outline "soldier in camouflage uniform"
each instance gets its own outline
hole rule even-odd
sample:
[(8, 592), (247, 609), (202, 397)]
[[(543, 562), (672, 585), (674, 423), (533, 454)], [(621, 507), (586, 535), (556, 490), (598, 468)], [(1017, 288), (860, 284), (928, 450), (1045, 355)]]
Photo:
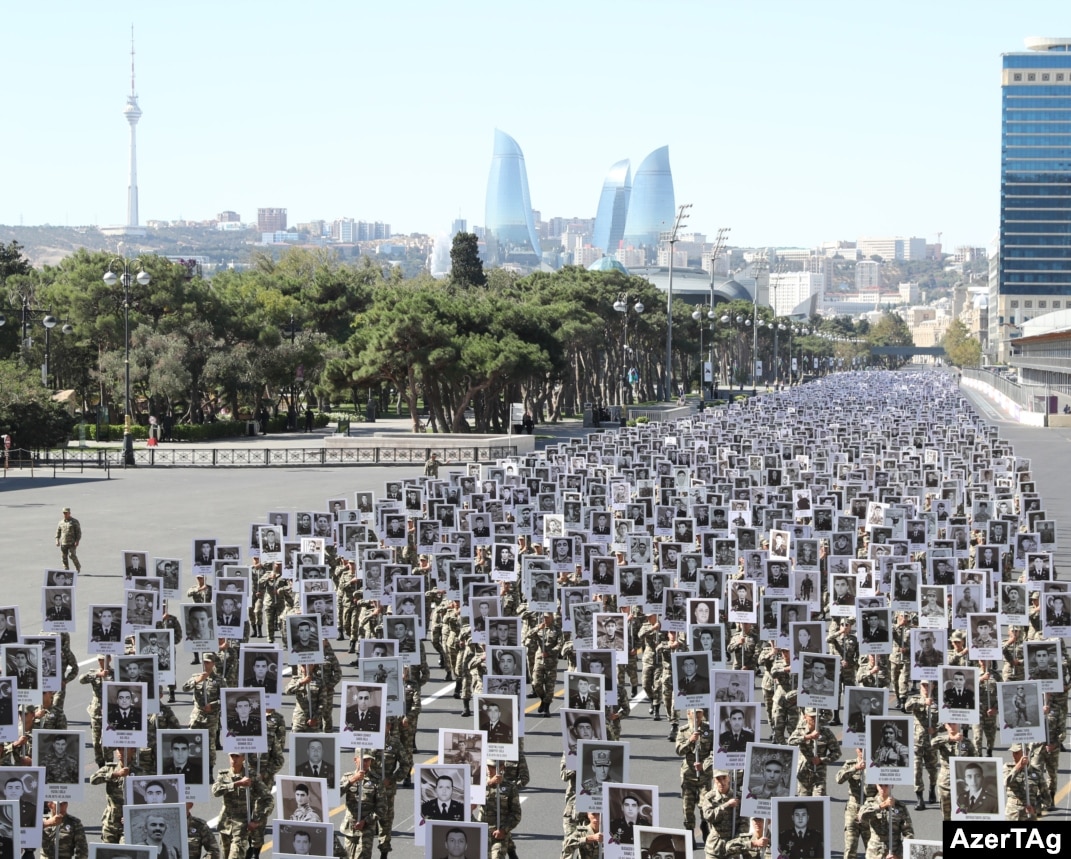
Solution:
[(1058, 793), (1058, 768), (1061, 745), (1065, 736), (1064, 725), (1066, 721), (1066, 714), (1050, 711), (1046, 716), (1046, 742), (1034, 744), (1031, 750), (1031, 764), (1046, 773), (1048, 789), (1054, 800)]
[(727, 646), (727, 651), (734, 670), (756, 670), (759, 644), (758, 629), (756, 624), (743, 623), (732, 635)]
[(565, 784), (565, 795), (563, 805), (563, 832), (566, 839), (583, 824), (586, 819), (584, 814), (578, 814), (576, 810), (576, 781), (577, 775), (576, 770), (567, 769), (566, 756), (563, 755), (560, 764), (560, 778)]
[(670, 722), (668, 739), (675, 740), (679, 729), (679, 714), (675, 707), (675, 692), (672, 681), (672, 661), (674, 652), (684, 647), (683, 641), (674, 632), (668, 632), (664, 640), (659, 642), (657, 649), (657, 658), (659, 662), (661, 680), (660, 684), (662, 701), (667, 718)]
[(136, 750), (126, 748), (115, 750), (115, 760), (104, 765), (91, 775), (89, 782), (92, 785), (104, 784), (107, 803), (102, 818), (101, 841), (106, 843), (118, 844), (123, 836), (123, 825), (122, 820), (125, 801), (125, 776), (140, 774), (134, 764)]
[(933, 739), (936, 735), (941, 724), (936, 689), (930, 690), (935, 684), (922, 679), (919, 693), (908, 698), (904, 705), (904, 711), (915, 716), (914, 737), (915, 763), (914, 768), (914, 785), (917, 801), (916, 810), (925, 810), (923, 769), (929, 776), (930, 788), (929, 801), (932, 805), (937, 803), (936, 789), (937, 781), (937, 756), (933, 747)]
[(885, 859), (890, 856), (903, 859), (904, 855), (904, 839), (914, 839), (914, 829), (907, 806), (892, 796), (891, 786), (879, 784), (877, 795), (867, 800), (859, 814), (859, 821), (870, 826), (870, 836), (867, 844), (866, 859)]
[(55, 706), (61, 710), (64, 708), (67, 684), (79, 676), (79, 670), (78, 661), (71, 650), (69, 633), (63, 631), (60, 635), (61, 643), (61, 668), (62, 673), (60, 690), (55, 695)]
[(627, 678), (630, 688), (630, 697), (634, 697), (641, 686), (639, 663), (644, 651), (644, 646), (640, 636), (642, 628), (646, 623), (646, 619), (643, 614), (642, 607), (633, 606), (628, 615), (626, 631), (630, 641), (629, 657), (626, 667)]
[(866, 764), (863, 749), (856, 748), (854, 759), (850, 759), (845, 762), (835, 776), (837, 784), (848, 784), (848, 796), (844, 814), (844, 845), (843, 856), (847, 859), (855, 859), (860, 837), (865, 845), (869, 839), (869, 826), (859, 821), (859, 813), (867, 798), (874, 796), (877, 792), (876, 787), (865, 782)]
[(1016, 681), (1022, 681), (1025, 677), (1025, 661), (1023, 639), (1020, 627), (1012, 625), (1008, 629), (1008, 636), (1002, 647), (1003, 664), (1001, 678), (1003, 682)]
[(181, 726), (176, 714), (169, 706), (161, 701), (159, 705), (159, 712), (147, 716), (147, 746), (139, 750), (139, 768), (146, 773), (154, 773), (158, 772), (157, 760), (158, 730), (177, 729)]
[(219, 741), (220, 721), (220, 692), (222, 685), (216, 670), (218, 660), (214, 653), (205, 653), (202, 662), (203, 670), (186, 681), (183, 685), (183, 691), (193, 692), (194, 704), (188, 727), (192, 729), (204, 728), (208, 730), (208, 750), (210, 771), (215, 771), (216, 748)]
[(319, 699), (317, 703), (317, 712), (320, 716), (321, 732), (332, 733), (335, 729), (333, 719), (335, 694), (338, 683), (342, 680), (343, 674), (341, 665), (329, 641), (324, 638), (323, 645), (324, 660), (320, 667), (320, 678)]
[(261, 563), (258, 555), (252, 555), (250, 569), (250, 604), (248, 618), (252, 628), (251, 635), (258, 638), (263, 636), (263, 626), (265, 595), (265, 590), (263, 581), (269, 572), (267, 568)]
[[(856, 685), (856, 676), (859, 660), (859, 641), (853, 630), (854, 618), (841, 618), (839, 630), (827, 638), (830, 653), (837, 655), (840, 659), (840, 686), (838, 690), (838, 703), (846, 687)], [(841, 723), (839, 707), (831, 724), (838, 727)]]
[(110, 667), (110, 658), (100, 654), (97, 658), (98, 667), (94, 670), (87, 671), (79, 677), (79, 683), (91, 686), (92, 695), (87, 710), (90, 717), (92, 740), (95, 761), (98, 767), (105, 766), (106, 759), (102, 743), (102, 733), (103, 721), (101, 697), (102, 693), (102, 682), (113, 679), (113, 673)]
[(264, 620), (267, 626), (267, 638), (269, 643), (274, 643), (279, 619), (287, 604), (286, 596), (280, 593), (280, 589), (287, 590), (286, 582), (283, 578), (282, 564), (275, 561), (270, 569), (261, 574), (260, 585), (263, 591), (262, 606)]
[(975, 743), (980, 753), (984, 745), (987, 756), (992, 756), (998, 729), (999, 707), (998, 681), (993, 676), (991, 670), (986, 670), (979, 676), (978, 704), (979, 714), (979, 723), (975, 729)]
[(290, 681), (284, 689), (284, 694), (293, 695), (295, 699), (292, 720), (292, 729), (295, 733), (310, 732), (315, 733), (320, 732), (320, 720), (319, 715), (321, 703), (320, 698), (321, 682), (319, 678), (320, 666), (310, 665), (302, 665), (299, 672)]
[(492, 764), (487, 765), (486, 791), (486, 802), (475, 809), (474, 820), (488, 824), (488, 859), (517, 859), (512, 834), (521, 821), (521, 804), (516, 786), (505, 780), (504, 775)]
[(896, 695), (900, 709), (904, 708), (905, 701), (912, 689), (910, 655), (910, 642), (912, 625), (906, 612), (898, 612), (896, 618), (896, 622), (892, 631), (892, 655), (888, 658), (891, 672), (890, 679), (890, 686)]
[(192, 814), (193, 802), (186, 802), (187, 816), (187, 859), (202, 859), (202, 856), (206, 856), (210, 859), (222, 859), (219, 843), (215, 833), (204, 820)]
[(562, 633), (556, 622), (554, 613), (545, 613), (539, 625), (529, 633), (526, 645), (535, 648), (534, 669), (532, 676), (532, 691), (540, 701), (537, 713), (544, 716), (549, 716), (557, 679), (557, 673), (562, 641)]
[(743, 859), (763, 859), (769, 854), (770, 840), (766, 832), (766, 820), (757, 817), (750, 819), (750, 824), (747, 832), (732, 839), (726, 845), (726, 855)]
[(659, 618), (654, 614), (650, 614), (640, 628), (637, 641), (642, 650), (642, 668), (641, 677), (642, 687), (649, 702), (649, 713), (655, 721), (660, 720), (659, 710), (661, 705), (661, 662), (658, 652), (659, 647), (668, 637), (662, 632)]
[(770, 671), (772, 678), (776, 684), (773, 705), (772, 742), (776, 744), (784, 744), (788, 735), (794, 730), (798, 722), (799, 712), (796, 701), (797, 695), (798, 676), (791, 664), (790, 650), (780, 649)]
[(795, 729), (787, 740), (789, 745), (798, 746), (800, 750), (797, 774), (797, 795), (802, 796), (824, 796), (827, 792), (827, 766), (839, 760), (841, 756), (841, 744), (828, 726), (818, 724), (817, 710), (807, 707)]
[(397, 717), (387, 717), (385, 721), (385, 744), (373, 770), (373, 777), (380, 783), (383, 794), (383, 806), (377, 821), (379, 846), (381, 859), (385, 859), (391, 848), (391, 839), (395, 807), (395, 799), (399, 782), (409, 774), (409, 770), (405, 768), (401, 742)]
[(219, 771), (211, 787), (211, 795), (222, 799), (223, 805), (219, 818), (218, 828), (224, 859), (246, 859), (251, 845), (251, 834), (264, 828), (270, 819), (274, 804), (270, 788), (247, 771), (245, 755), (231, 753), (229, 757), (230, 768)]
[(267, 752), (255, 754), (248, 756), (247, 763), (259, 779), (267, 784), (269, 788), (274, 786), (274, 778), (283, 768), (285, 761), (284, 754), (286, 749), (288, 732), (285, 718), (274, 708), (266, 706), (264, 717), (266, 739), (268, 748)]
[(738, 793), (731, 788), (730, 775), (726, 770), (713, 770), (712, 775), (713, 787), (702, 794), (699, 801), (699, 810), (704, 822), (703, 829), (707, 832), (704, 842), (704, 856), (708, 859), (723, 859), (727, 854), (727, 846), (730, 841), (747, 831), (748, 818), (739, 812), (740, 801)]
[(586, 816), (586, 821), (575, 826), (563, 839), (561, 859), (599, 859), (604, 838), (601, 830), (600, 815), (590, 811)]
[(679, 732), (676, 739), (676, 752), (682, 759), (680, 772), (684, 828), (693, 832), (696, 825), (695, 809), (703, 793), (710, 790), (712, 785), (711, 769), (703, 767), (713, 752), (714, 735), (702, 709), (688, 710), (689, 722)]
[(518, 791), (523, 790), (530, 782), (530, 772), (524, 750), (524, 736), (517, 736), (518, 750), (518, 761), (500, 761), (500, 767), (506, 780), (516, 785)]
[(344, 775), (340, 781), (340, 787), (346, 807), (346, 813), (341, 830), (345, 839), (347, 859), (370, 859), (376, 840), (378, 819), (384, 814), (384, 793), (374, 776), (375, 754), (372, 750), (359, 750), (353, 759), (357, 769)]
[(950, 758), (955, 757), (972, 757), (976, 755), (975, 745), (958, 724), (946, 723), (946, 733), (935, 738), (932, 745), (939, 761), (938, 784), (938, 793), (943, 819), (951, 820), (951, 775)]
[[(172, 641), (176, 650), (178, 646), (183, 640), (183, 632), (181, 621), (167, 611), (166, 601), (164, 602), (162, 618), (153, 625), (157, 629), (165, 630), (169, 629), (173, 631)], [(168, 684), (168, 698), (166, 703), (171, 704), (176, 703), (175, 695), (176, 687), (175, 683)], [(163, 668), (160, 662), (158, 657), (158, 667)], [(174, 653), (172, 652), (172, 659), (174, 659)]]
[(1047, 810), (1051, 806), (1052, 799), (1046, 775), (1041, 769), (1031, 763), (1021, 744), (1011, 745), (1012, 762), (1004, 765), (1004, 785), (1006, 793), (1006, 819), (1010, 821), (1038, 820), (1039, 811)]
[(757, 657), (757, 663), (761, 671), (760, 690), (768, 724), (773, 725), (774, 718), (773, 713), (773, 706), (777, 685), (772, 676), (771, 672), (774, 661), (778, 655), (778, 649), (773, 638), (764, 641)]
[(67, 813), (68, 802), (48, 802), (47, 805), (51, 813), (44, 818), (42, 832), (41, 855), (50, 859), (87, 859), (89, 853), (87, 840), (81, 819)]

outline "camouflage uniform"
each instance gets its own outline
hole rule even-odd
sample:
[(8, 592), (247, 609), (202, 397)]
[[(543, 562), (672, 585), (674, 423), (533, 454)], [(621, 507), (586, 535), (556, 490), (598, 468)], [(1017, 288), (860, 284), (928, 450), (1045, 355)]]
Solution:
[(500, 761), (500, 768), (507, 780), (516, 785), (518, 791), (522, 790), (530, 783), (530, 772), (524, 750), (524, 737), (520, 735), (517, 739), (518, 747), (518, 761)]
[(319, 679), (319, 666), (309, 666), (309, 675), (300, 674), (292, 678), (284, 689), (284, 694), (293, 695), (295, 699), (292, 720), (292, 731), (296, 733), (311, 732), (320, 732), (319, 712), (321, 683)]
[(563, 831), (566, 841), (587, 819), (586, 814), (578, 814), (576, 810), (576, 772), (567, 768), (564, 754), (560, 764), (560, 778), (565, 784), (565, 795), (563, 805)]
[(699, 802), (699, 810), (703, 820), (710, 830), (704, 842), (704, 856), (708, 859), (720, 859), (727, 855), (727, 846), (730, 841), (746, 831), (748, 819), (740, 813), (738, 794), (730, 789), (729, 793), (721, 793), (715, 783), (713, 788), (702, 793)]
[(211, 859), (221, 859), (221, 852), (218, 840), (215, 833), (204, 820), (187, 813), (187, 844), (188, 848), (187, 859), (201, 859), (202, 855), (206, 855)]
[(755, 624), (746, 624), (751, 628), (747, 630), (740, 628), (731, 636), (727, 646), (727, 651), (733, 670), (756, 670), (758, 654), (758, 630)]
[(277, 710), (270, 708), (265, 711), (264, 715), (268, 752), (247, 756), (247, 763), (261, 780), (270, 788), (274, 786), (274, 778), (282, 769), (285, 763), (285, 753), (288, 733), (285, 719)]
[(373, 777), (379, 781), (382, 786), (383, 796), (383, 806), (378, 818), (378, 845), (382, 854), (391, 851), (391, 838), (395, 808), (395, 799), (399, 781), (408, 775), (408, 770), (403, 769), (403, 757), (397, 717), (386, 717), (385, 745), (373, 769)]
[(762, 698), (768, 724), (772, 726), (774, 721), (773, 712), (774, 701), (777, 685), (772, 676), (771, 672), (774, 661), (778, 654), (777, 649), (772, 640), (766, 640), (758, 657), (758, 665), (761, 669), (761, 679), (760, 686)]
[(943, 820), (951, 820), (951, 779), (950, 758), (955, 757), (972, 757), (976, 755), (975, 745), (962, 729), (959, 738), (955, 740), (950, 739), (946, 732), (939, 739), (935, 739), (932, 745), (938, 757), (939, 763), (938, 786), (938, 794)]
[(844, 763), (835, 776), (836, 784), (848, 784), (848, 796), (844, 813), (844, 845), (843, 856), (847, 859), (855, 859), (860, 837), (865, 845), (869, 840), (869, 825), (859, 820), (859, 814), (866, 798), (876, 795), (876, 787), (864, 782), (865, 768), (865, 760), (850, 759)]
[(540, 701), (539, 713), (549, 716), (550, 708), (554, 695), (562, 641), (562, 632), (556, 624), (546, 625), (542, 623), (531, 631), (526, 642), (527, 646), (534, 647), (534, 668), (532, 676), (532, 689)]
[(790, 661), (779, 652), (773, 662), (770, 674), (776, 685), (773, 704), (772, 743), (785, 745), (787, 735), (796, 728), (800, 712), (796, 703), (798, 676), (792, 667)]
[(997, 734), (1000, 703), (998, 691), (998, 682), (990, 675), (983, 674), (980, 678), (978, 691), (979, 711), (979, 723), (975, 728), (975, 744), (980, 752), (983, 746), (987, 749), (987, 756), (992, 756)]
[[(200, 674), (192, 677), (183, 684), (183, 691), (193, 692), (194, 704), (188, 727), (192, 729), (199, 729), (203, 728), (208, 730), (208, 750), (210, 771), (215, 771), (216, 748), (219, 741), (220, 721), (220, 692), (222, 685), (219, 677), (212, 671), (202, 679)], [(205, 659), (214, 665), (215, 657)]]
[(654, 624), (646, 622), (641, 625), (638, 636), (638, 645), (642, 647), (642, 668), (641, 677), (642, 687), (650, 703), (650, 712), (657, 721), (660, 717), (658, 711), (660, 706), (661, 694), (661, 661), (658, 655), (658, 649), (660, 644), (668, 638), (661, 630), (657, 620)]
[[(808, 722), (809, 717), (804, 716), (786, 742), (790, 745), (798, 746), (800, 750), (797, 774), (797, 792), (799, 796), (825, 796), (827, 791), (827, 767), (841, 758), (841, 744), (829, 727), (817, 724), (817, 717), (813, 728)], [(817, 733), (818, 737), (810, 738), (810, 733)], [(814, 763), (815, 758), (819, 759), (820, 763)]]
[[(474, 819), (478, 822), (488, 823), (488, 859), (506, 859), (514, 844), (512, 834), (521, 821), (521, 805), (517, 789), (515, 785), (503, 779), (495, 785), (488, 784), (486, 788), (486, 802), (475, 810)], [(503, 831), (502, 837), (496, 839), (493, 833), (497, 830)]]
[(937, 757), (933, 747), (933, 739), (936, 735), (941, 723), (937, 698), (924, 699), (921, 692), (908, 698), (904, 706), (905, 711), (915, 716), (914, 735), (915, 760), (914, 765), (914, 789), (921, 802), (925, 787), (923, 775), (923, 769), (929, 774), (930, 788), (930, 802), (936, 802), (937, 764)]
[[(223, 806), (217, 827), (225, 859), (245, 859), (250, 848), (252, 833), (264, 828), (270, 819), (274, 804), (270, 788), (246, 769), (238, 776), (230, 768), (219, 771), (211, 787), (211, 795), (222, 799)], [(249, 786), (236, 786), (247, 777), (251, 780)], [(249, 828), (251, 824), (260, 824), (253, 829)], [(258, 839), (263, 840), (263, 835), (258, 835)]]
[(912, 623), (902, 619), (906, 615), (901, 615), (894, 626), (892, 632), (892, 653), (888, 660), (891, 669), (890, 686), (902, 706), (912, 687), (910, 657), (910, 642)]
[(680, 772), (684, 828), (692, 831), (696, 824), (695, 808), (703, 792), (711, 790), (712, 784), (712, 774), (710, 769), (704, 769), (704, 764), (713, 752), (714, 736), (709, 724), (704, 721), (697, 729), (687, 724), (678, 733), (675, 746), (677, 754), (682, 757)]
[(107, 843), (118, 844), (123, 836), (123, 810), (125, 803), (125, 777), (127, 773), (134, 775), (140, 774), (137, 770), (132, 768), (128, 770), (124, 765), (117, 762), (111, 762), (104, 765), (91, 775), (89, 781), (91, 785), (104, 784), (107, 803), (102, 818), (101, 841)]
[(65, 701), (67, 684), (79, 676), (78, 671), (78, 661), (70, 647), (70, 634), (65, 632), (61, 634), (61, 668), (62, 674), (60, 690), (54, 695), (54, 706), (63, 711)]
[(251, 591), (251, 599), (248, 618), (252, 628), (252, 636), (257, 637), (262, 637), (263, 614), (265, 593), (262, 581), (268, 574), (269, 570), (262, 564), (258, 562), (250, 565)]
[(181, 728), (180, 723), (174, 711), (164, 703), (160, 701), (158, 713), (149, 715), (147, 719), (147, 747), (138, 750), (139, 767), (145, 772), (154, 773), (158, 772), (157, 763), (158, 731)]
[(80, 819), (67, 813), (54, 826), (44, 826), (42, 830), (41, 855), (50, 859), (85, 859), (88, 855), (88, 844), (83, 825)]
[(102, 693), (102, 683), (106, 680), (111, 680), (113, 675), (110, 670), (103, 672), (99, 669), (95, 669), (86, 672), (79, 677), (79, 683), (91, 686), (92, 695), (87, 710), (90, 718), (92, 741), (96, 764), (100, 767), (105, 766), (106, 760), (102, 744), (102, 733), (103, 721), (101, 697)]
[(335, 729), (333, 719), (335, 694), (338, 683), (342, 680), (343, 674), (342, 668), (334, 650), (328, 642), (323, 643), (324, 661), (320, 667), (321, 680), (317, 710), (320, 717), (321, 726), (321, 732), (332, 733)]
[(1052, 801), (1052, 796), (1049, 790), (1045, 773), (1039, 768), (1029, 762), (1029, 756), (1024, 754), (1022, 766), (1017, 766), (1013, 763), (1006, 763), (1004, 769), (1004, 785), (1006, 793), (1006, 820), (1013, 821), (1038, 820), (1039, 811), (1048, 809)]
[(914, 829), (907, 806), (894, 798), (894, 804), (889, 808), (882, 808), (880, 795), (867, 800), (860, 812), (859, 819), (870, 827), (870, 836), (867, 844), (866, 859), (883, 859), (890, 854), (897, 857), (904, 857), (903, 839), (914, 839)]
[(384, 793), (377, 781), (363, 772), (354, 771), (344, 775), (340, 783), (346, 808), (346, 814), (341, 828), (346, 844), (346, 854), (349, 859), (370, 859), (377, 833), (377, 824), (385, 809)]

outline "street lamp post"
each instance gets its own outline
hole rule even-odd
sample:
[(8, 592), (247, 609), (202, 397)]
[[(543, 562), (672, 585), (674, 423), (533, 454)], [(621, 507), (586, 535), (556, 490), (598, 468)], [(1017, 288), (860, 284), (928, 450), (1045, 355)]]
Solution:
[[(692, 318), (699, 323), (699, 347), (698, 352), (699, 356), (700, 390), (700, 406), (702, 407), (705, 398), (706, 388), (705, 367), (703, 345), (703, 329), (704, 307), (701, 306), (692, 312)], [(708, 308), (705, 316), (711, 320), (712, 326), (711, 344), (713, 344), (713, 321), (717, 316), (712, 308)], [(713, 359), (711, 359), (712, 377), (713, 375)]]
[[(123, 289), (124, 333), (124, 366), (125, 386), (124, 409), (125, 410), (123, 447), (124, 451), (124, 466), (135, 466), (132, 430), (132, 416), (130, 382), (130, 332), (129, 327), (130, 287), (134, 279), (142, 288), (151, 282), (151, 276), (142, 267), (135, 278), (131, 273), (131, 263), (141, 265), (141, 260), (131, 260), (125, 257), (116, 257), (109, 263), (108, 270), (102, 278), (110, 288), (121, 282)], [(117, 276), (113, 270), (118, 267), (122, 267), (122, 274)]]
[[(20, 351), (24, 360), (28, 363), (33, 342), (31, 332), (35, 315), (44, 314), (41, 320), (41, 324), (45, 329), (45, 359), (41, 369), (42, 384), (49, 388), (50, 344), (50, 332), (58, 323), (58, 319), (52, 315), (51, 309), (31, 306), (32, 298), (29, 294), (22, 294), (21, 299), (20, 321), (21, 331)], [(65, 324), (62, 328), (63, 333), (70, 333), (74, 330), (69, 324)], [(7, 320), (4, 314), (0, 312), (0, 327), (4, 326)]]
[[(629, 296), (625, 292), (613, 303), (613, 309), (617, 312), (622, 313), (624, 320), (622, 342), (622, 361), (620, 391), (620, 403), (622, 410), (622, 418), (629, 398), (627, 393), (631, 388), (632, 381), (630, 377), (629, 359), (630, 349), (627, 336), (628, 326)], [(630, 308), (638, 314), (644, 313), (645, 307), (638, 298)]]
[[(296, 369), (291, 381), (288, 400), (288, 413), (287, 426), (288, 430), (297, 432), (297, 413), (295, 400), (296, 396)], [(296, 338), (297, 327), (295, 321), (294, 315), (291, 313), (288, 325), (285, 329), (283, 333), (289, 336), (291, 344), (291, 351), (293, 354), (293, 348)]]
[(672, 311), (673, 291), (674, 247), (678, 239), (678, 235), (683, 222), (687, 217), (687, 210), (691, 208), (691, 204), (681, 204), (678, 208), (677, 216), (671, 231), (660, 234), (660, 240), (669, 243), (669, 274), (667, 296), (666, 362), (664, 388), (664, 401), (669, 402), (671, 398), (673, 369), (672, 354)]

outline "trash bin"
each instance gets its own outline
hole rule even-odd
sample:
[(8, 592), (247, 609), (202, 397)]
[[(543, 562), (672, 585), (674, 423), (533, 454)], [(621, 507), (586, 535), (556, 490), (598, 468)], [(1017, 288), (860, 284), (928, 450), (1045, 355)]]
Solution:
[(591, 402), (583, 404), (583, 428), (597, 428), (599, 425), (593, 405)]
[(245, 421), (246, 425), (246, 430), (245, 435), (248, 437), (255, 437), (258, 433), (258, 422), (254, 420)]

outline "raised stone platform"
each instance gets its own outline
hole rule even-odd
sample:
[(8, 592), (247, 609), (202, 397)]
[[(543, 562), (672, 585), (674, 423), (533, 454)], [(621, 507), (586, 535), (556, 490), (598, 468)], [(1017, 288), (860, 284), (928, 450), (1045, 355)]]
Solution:
[(491, 449), (496, 448), (506, 449), (512, 446), (520, 455), (535, 451), (535, 436), (527, 434), (493, 434), (386, 432), (377, 432), (360, 436), (330, 435), (324, 438), (325, 448), (350, 449), (391, 448), (440, 452), (444, 450), (463, 450), (467, 448)]

